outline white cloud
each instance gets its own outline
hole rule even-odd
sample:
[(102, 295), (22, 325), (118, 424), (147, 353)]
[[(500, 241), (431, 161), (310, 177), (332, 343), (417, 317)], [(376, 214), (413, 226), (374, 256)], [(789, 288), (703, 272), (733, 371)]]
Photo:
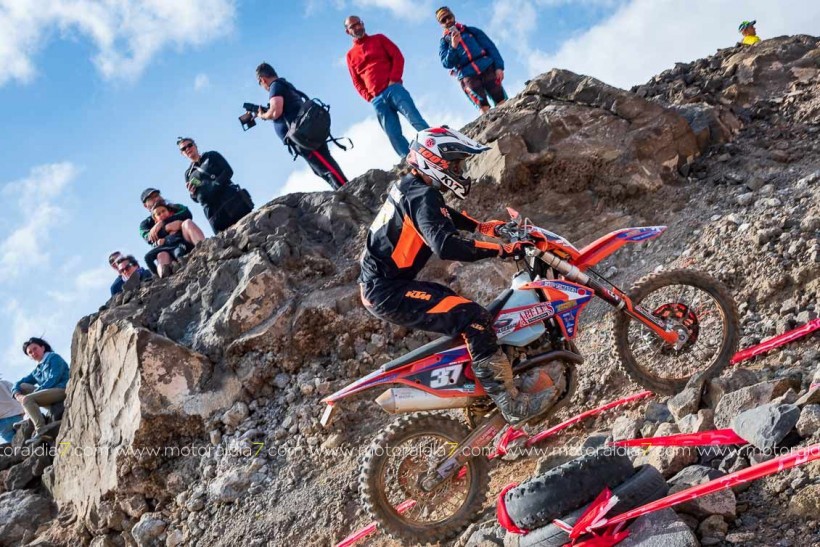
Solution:
[(96, 48), (94, 63), (105, 78), (129, 80), (139, 76), (154, 56), (169, 46), (200, 45), (232, 31), (236, 8), (236, 0), (84, 0), (0, 0), (0, 73), (0, 86), (12, 80), (27, 82), (35, 76), (34, 58), (56, 34), (62, 37), (79, 35), (89, 39)]
[[(742, 19), (756, 19), (758, 33), (764, 39), (786, 34), (815, 33), (820, 26), (820, 3), (806, 0), (791, 2), (787, 10), (780, 4), (763, 0), (754, 0), (742, 3), (726, 0), (633, 0), (622, 5), (607, 19), (565, 42), (554, 52), (546, 52), (538, 48), (538, 40), (529, 22), (516, 21), (516, 12), (507, 6), (507, 1), (497, 0), (493, 13), (498, 17), (493, 28), (525, 57), (531, 77), (556, 68), (564, 68), (579, 73), (593, 76), (610, 84), (625, 88), (645, 82), (653, 75), (673, 66), (675, 62), (688, 62), (714, 53), (716, 49), (733, 46), (738, 40), (737, 25)], [(543, 17), (547, 8), (562, 0), (513, 0), (518, 9), (535, 17)], [(517, 25), (523, 34), (505, 33), (504, 27)], [(616, 5), (606, 1), (599, 5)]]
[(49, 256), (47, 244), (50, 239), (54, 228), (64, 220), (64, 210), (56, 203), (70, 183), (75, 179), (79, 171), (74, 165), (68, 162), (43, 165), (33, 168), (27, 178), (5, 184), (2, 189), (2, 194), (7, 201), (16, 200), (18, 210), (9, 208), (9, 212), (20, 214), (21, 224), (0, 242), (0, 280), (9, 280), (35, 267), (48, 263)]
[(202, 91), (210, 86), (210, 82), (209, 78), (206, 74), (202, 73), (196, 75), (193, 86), (195, 91)]
[[(431, 18), (434, 10), (433, 5), (431, 0), (353, 0), (353, 5), (362, 9), (377, 8), (388, 10), (396, 17), (406, 19), (419, 20), (427, 18)], [(366, 20), (363, 14), (361, 19)]]

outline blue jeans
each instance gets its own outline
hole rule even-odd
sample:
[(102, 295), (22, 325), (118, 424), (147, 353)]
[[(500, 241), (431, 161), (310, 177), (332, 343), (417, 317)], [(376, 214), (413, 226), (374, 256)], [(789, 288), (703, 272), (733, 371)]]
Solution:
[(410, 95), (402, 85), (397, 83), (389, 86), (381, 93), (372, 99), (371, 103), (375, 109), (379, 123), (387, 135), (396, 153), (403, 157), (409, 152), (409, 144), (407, 140), (402, 134), (398, 112), (403, 115), (418, 132), (431, 126), (422, 118)]
[(0, 419), (0, 442), (6, 443), (10, 443), (14, 436), (15, 432), (12, 426), (15, 423), (23, 420), (23, 414), (20, 415), (12, 416)]

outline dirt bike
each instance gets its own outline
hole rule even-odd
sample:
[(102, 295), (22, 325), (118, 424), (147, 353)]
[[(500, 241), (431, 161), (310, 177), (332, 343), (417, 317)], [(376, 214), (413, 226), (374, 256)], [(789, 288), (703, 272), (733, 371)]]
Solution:
[[(492, 313), (499, 343), (511, 361), (516, 387), (533, 392), (554, 385), (558, 394), (557, 402), (543, 415), (532, 418), (528, 423), (539, 423), (570, 402), (577, 384), (576, 366), (584, 362), (573, 341), (581, 312), (594, 296), (613, 306), (617, 314), (613, 331), (617, 353), (626, 372), (637, 383), (659, 394), (672, 394), (682, 389), (693, 374), (702, 371), (707, 379), (720, 373), (738, 348), (739, 328), (735, 304), (726, 287), (707, 275), (689, 270), (674, 270), (653, 274), (640, 281), (627, 294), (595, 271), (592, 267), (627, 243), (639, 243), (659, 237), (666, 226), (626, 228), (608, 234), (579, 250), (561, 236), (534, 225), (510, 209), (513, 220), (497, 229), (501, 238), (509, 242), (529, 241), (511, 286), (486, 308)], [(414, 413), (400, 418), (374, 438), (365, 455), (359, 479), (360, 493), (368, 513), (394, 538), (414, 543), (436, 542), (451, 539), (468, 526), (484, 504), (489, 482), (489, 464), (486, 450), (508, 425), (473, 375), (469, 353), (462, 338), (445, 336), (407, 353), (322, 400), (328, 405), (320, 422), (326, 427), (339, 400), (375, 387), (393, 385), (375, 400), (388, 413)], [(464, 409), (467, 424), (447, 414), (421, 411)]]

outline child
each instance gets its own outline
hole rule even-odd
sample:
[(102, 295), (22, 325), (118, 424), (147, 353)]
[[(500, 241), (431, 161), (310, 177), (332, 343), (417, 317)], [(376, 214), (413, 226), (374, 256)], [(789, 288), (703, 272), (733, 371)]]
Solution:
[[(160, 252), (169, 252), (174, 258), (178, 259), (189, 251), (194, 246), (184, 239), (181, 227), (177, 227), (174, 231), (166, 226), (164, 229), (166, 236), (160, 238), (155, 242), (154, 247), (145, 257), (151, 271), (156, 271), (160, 278), (166, 277), (172, 273), (170, 264), (163, 264), (155, 265), (155, 261)], [(160, 202), (155, 205), (151, 210), (152, 217), (155, 222), (162, 222), (174, 215), (165, 204)]]

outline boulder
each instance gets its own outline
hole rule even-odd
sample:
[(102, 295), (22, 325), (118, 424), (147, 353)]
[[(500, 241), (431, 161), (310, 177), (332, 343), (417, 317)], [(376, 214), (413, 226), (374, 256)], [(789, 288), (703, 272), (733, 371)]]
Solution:
[(237, 469), (233, 469), (217, 477), (209, 486), (208, 490), (209, 496), (212, 501), (224, 503), (232, 503), (247, 493), (247, 490), (250, 485), (250, 473), (242, 467)]
[[(635, 459), (634, 464), (636, 467), (647, 464), (651, 465), (658, 469), (664, 477), (671, 477), (689, 465), (697, 461), (698, 457), (698, 453), (696, 447), (669, 447), (659, 446), (649, 448), (645, 453), (640, 455)], [(658, 437), (666, 436), (678, 433), (678, 431), (674, 424), (666, 423), (662, 423), (658, 428), (655, 434)]]
[[(728, 519), (733, 519), (736, 514), (736, 498), (731, 489), (725, 489), (711, 494), (686, 501), (675, 507), (679, 511), (700, 518), (708, 517), (710, 515), (720, 515)], [(669, 480), (670, 488), (670, 494), (719, 478), (724, 475), (721, 471), (707, 467), (698, 465), (688, 467)]]
[(770, 451), (795, 427), (800, 417), (800, 410), (797, 406), (789, 404), (778, 404), (772, 403), (741, 412), (733, 421), (732, 428), (737, 434), (751, 444), (764, 451)]
[(0, 541), (5, 545), (19, 545), (23, 543), (23, 539), (28, 533), (31, 538), (31, 533), (41, 525), (52, 519), (56, 511), (50, 500), (31, 491), (23, 490), (10, 491), (0, 495)]
[(629, 536), (619, 544), (619, 547), (699, 547), (699, 542), (691, 530), (677, 515), (672, 508), (668, 508), (641, 516), (629, 526)]
[(724, 394), (736, 391), (742, 388), (753, 385), (759, 382), (759, 378), (755, 372), (740, 366), (736, 366), (728, 368), (720, 377), (712, 379), (706, 383), (703, 398), (706, 405), (710, 408), (715, 409), (719, 401)]
[(820, 430), (820, 405), (816, 404), (808, 404), (802, 408), (799, 419), (796, 424), (797, 432), (804, 438), (810, 437)]
[(249, 414), (248, 406), (243, 401), (238, 401), (228, 410), (222, 415), (221, 420), (224, 424), (233, 427), (238, 426)]
[(46, 468), (51, 464), (52, 459), (47, 450), (37, 449), (22, 462), (10, 468), (7, 476), (4, 482), (6, 491), (8, 491), (26, 488), (35, 479), (41, 476)]
[(714, 429), (714, 411), (710, 409), (701, 409), (695, 414), (690, 414), (677, 421), (681, 433), (691, 433), (707, 431)]
[(642, 423), (642, 420), (637, 419), (624, 415), (620, 415), (614, 422), (612, 426), (612, 436), (613, 440), (633, 439), (639, 436)]
[(668, 408), (673, 417), (677, 421), (686, 416), (697, 412), (701, 401), (701, 388), (687, 387), (667, 401)]
[(735, 417), (746, 410), (761, 406), (786, 393), (791, 386), (791, 382), (787, 379), (783, 379), (763, 382), (727, 393), (721, 397), (715, 409), (715, 426), (719, 429), (724, 429), (730, 427)]
[(138, 547), (158, 547), (163, 544), (158, 540), (167, 527), (167, 522), (161, 518), (160, 513), (145, 513), (131, 530), (131, 534)]

